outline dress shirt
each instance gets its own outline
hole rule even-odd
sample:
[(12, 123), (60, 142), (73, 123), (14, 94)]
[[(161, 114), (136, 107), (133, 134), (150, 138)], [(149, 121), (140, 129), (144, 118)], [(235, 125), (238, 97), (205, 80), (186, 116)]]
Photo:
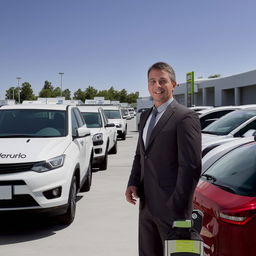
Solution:
[[(172, 98), (170, 99), (166, 102), (161, 105), (157, 108), (158, 113), (156, 117), (155, 126), (159, 120), (164, 113), (168, 106), (174, 99), (175, 98)], [(143, 132), (143, 140), (145, 146), (146, 140), (148, 127), (152, 116), (152, 111), (148, 118), (144, 127)], [(155, 106), (154, 107), (155, 109)]]

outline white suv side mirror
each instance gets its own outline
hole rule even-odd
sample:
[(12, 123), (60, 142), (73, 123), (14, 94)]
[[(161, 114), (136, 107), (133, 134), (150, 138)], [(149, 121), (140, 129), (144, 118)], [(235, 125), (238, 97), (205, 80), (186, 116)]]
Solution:
[(84, 137), (92, 135), (91, 134), (90, 130), (86, 127), (82, 126), (83, 127), (79, 127), (77, 130), (77, 137)]

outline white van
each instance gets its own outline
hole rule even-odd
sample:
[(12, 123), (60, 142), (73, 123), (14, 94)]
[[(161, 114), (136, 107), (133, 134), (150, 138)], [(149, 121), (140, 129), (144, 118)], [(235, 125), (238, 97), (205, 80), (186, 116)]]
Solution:
[(73, 220), (75, 216), (76, 204), (76, 194), (80, 191), (82, 192), (90, 190), (92, 174), (91, 173), (91, 165), (93, 157), (92, 142), (90, 131), (85, 125), (79, 109), (75, 106), (50, 104), (32, 105), (28, 104), (20, 105), (4, 106), (0, 108), (0, 211), (33, 210), (48, 212), (59, 215), (59, 221), (64, 224), (70, 224)]

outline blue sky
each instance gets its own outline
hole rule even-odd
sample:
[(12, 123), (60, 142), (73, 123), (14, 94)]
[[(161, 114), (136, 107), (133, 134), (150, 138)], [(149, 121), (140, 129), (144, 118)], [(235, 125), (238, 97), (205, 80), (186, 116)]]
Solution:
[(256, 69), (256, 47), (255, 18), (256, 0), (250, 0), (81, 0), (0, 0), (0, 98), (4, 98), (5, 90), (12, 86), (17, 86), (17, 76), (23, 77), (20, 82), (30, 82), (36, 95), (43, 86), (45, 80), (51, 81), (53, 86), (60, 86), (60, 77), (59, 72), (64, 72), (63, 79), (63, 89), (68, 88), (73, 92), (80, 88), (84, 89), (90, 85), (99, 90), (107, 89), (111, 86), (118, 90), (125, 89), (129, 92), (139, 91), (141, 96), (148, 96), (146, 71), (153, 62), (162, 61), (170, 63), (176, 69), (177, 83), (184, 82), (186, 72), (195, 71), (195, 77), (203, 76), (205, 78), (212, 74), (219, 74), (226, 76)]

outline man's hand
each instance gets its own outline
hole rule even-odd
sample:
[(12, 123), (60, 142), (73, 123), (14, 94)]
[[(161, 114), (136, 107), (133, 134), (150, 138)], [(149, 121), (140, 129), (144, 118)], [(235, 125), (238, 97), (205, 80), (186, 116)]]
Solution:
[(125, 191), (126, 200), (130, 203), (135, 205), (137, 201), (138, 197), (138, 188), (135, 186), (128, 186), (126, 192)]

